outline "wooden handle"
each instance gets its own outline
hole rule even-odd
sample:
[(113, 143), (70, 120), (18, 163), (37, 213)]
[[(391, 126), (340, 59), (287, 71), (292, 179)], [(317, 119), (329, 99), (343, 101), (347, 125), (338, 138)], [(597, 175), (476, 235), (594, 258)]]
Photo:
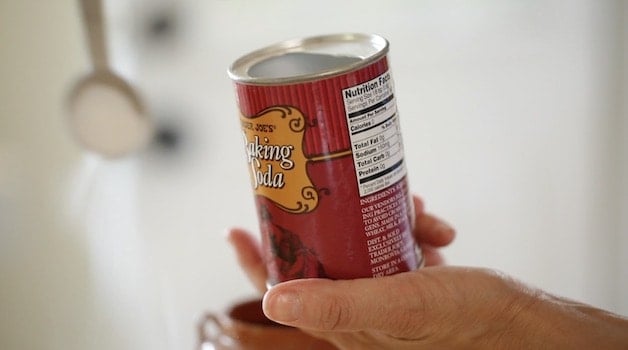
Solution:
[(105, 25), (104, 21), (102, 1), (100, 0), (80, 0), (80, 6), (88, 42), (90, 54), (94, 70), (100, 71), (105, 70), (109, 70), (107, 57)]

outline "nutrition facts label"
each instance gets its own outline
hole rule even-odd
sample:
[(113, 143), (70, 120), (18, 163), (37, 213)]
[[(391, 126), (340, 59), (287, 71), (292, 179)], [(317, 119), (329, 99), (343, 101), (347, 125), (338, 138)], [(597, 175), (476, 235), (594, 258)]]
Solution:
[(387, 187), (401, 180), (406, 173), (403, 155), (403, 147), (390, 72), (386, 72), (376, 78), (356, 86), (348, 88), (342, 91), (349, 129), (360, 196), (363, 197)]

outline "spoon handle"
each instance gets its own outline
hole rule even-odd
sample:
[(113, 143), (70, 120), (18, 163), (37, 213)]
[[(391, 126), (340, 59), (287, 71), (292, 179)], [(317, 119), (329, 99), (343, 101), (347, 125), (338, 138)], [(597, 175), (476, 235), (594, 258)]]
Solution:
[(80, 4), (82, 17), (87, 34), (89, 49), (94, 70), (99, 71), (109, 69), (108, 65), (106, 45), (106, 37), (103, 13), (102, 0), (80, 0)]

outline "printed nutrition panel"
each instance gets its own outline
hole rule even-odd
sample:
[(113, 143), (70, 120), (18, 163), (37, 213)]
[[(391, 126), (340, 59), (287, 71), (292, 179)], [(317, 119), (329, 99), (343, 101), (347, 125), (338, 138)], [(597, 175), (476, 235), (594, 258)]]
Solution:
[(403, 156), (402, 140), (390, 72), (387, 72), (374, 79), (356, 86), (348, 88), (342, 91), (352, 147), (360, 196), (363, 197), (387, 187), (401, 180), (406, 174)]

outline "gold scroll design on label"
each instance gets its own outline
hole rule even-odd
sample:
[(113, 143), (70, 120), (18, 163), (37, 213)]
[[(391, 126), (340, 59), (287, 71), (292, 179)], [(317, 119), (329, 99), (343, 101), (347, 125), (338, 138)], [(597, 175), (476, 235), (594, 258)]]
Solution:
[(303, 150), (303, 138), (307, 123), (302, 113), (297, 108), (286, 106), (273, 106), (252, 117), (241, 116), (240, 118), (246, 145), (245, 146), (252, 186), (256, 194), (267, 198), (284, 210), (291, 213), (305, 213), (313, 211), (318, 205), (319, 195), (307, 173), (306, 166), (308, 160), (305, 156)]

